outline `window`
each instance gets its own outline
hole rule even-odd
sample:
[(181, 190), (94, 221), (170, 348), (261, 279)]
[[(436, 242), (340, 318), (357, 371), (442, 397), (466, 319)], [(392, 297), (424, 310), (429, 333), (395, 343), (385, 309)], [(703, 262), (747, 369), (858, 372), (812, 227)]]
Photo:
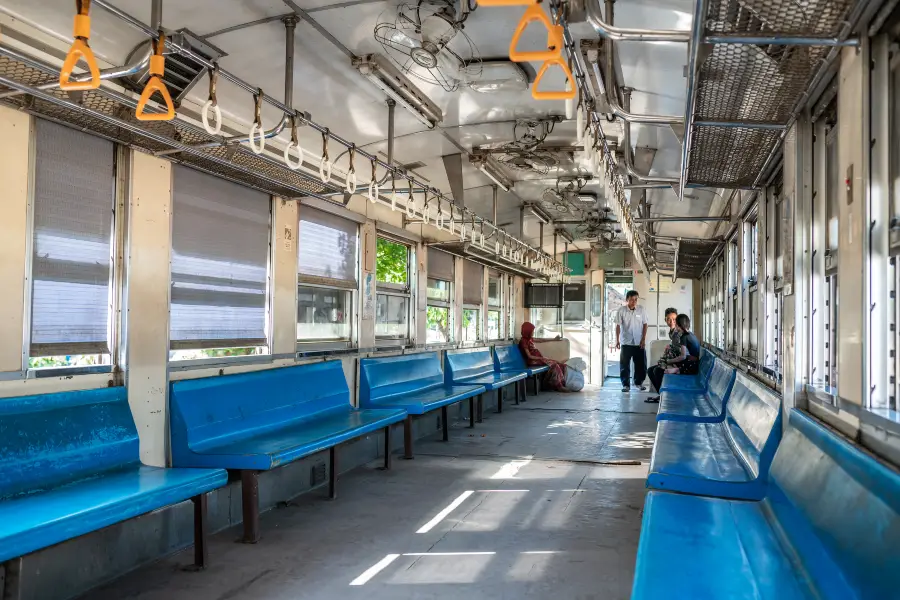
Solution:
[(487, 340), (496, 340), (501, 339), (502, 309), (502, 278), (499, 272), (488, 270), (488, 302), (487, 325)]
[(350, 342), (352, 333), (353, 297), (357, 289), (358, 223), (314, 208), (300, 206), (298, 245), (298, 299), (297, 340), (302, 343), (319, 342)]
[(266, 342), (266, 312), (270, 219), (270, 199), (268, 195), (182, 166), (175, 166), (173, 173), (173, 217), (172, 234), (170, 343), (173, 350), (201, 350), (197, 352), (174, 352), (171, 358), (178, 359), (263, 353)]
[(518, 332), (516, 332), (516, 307), (517, 303), (515, 279), (512, 275), (507, 276), (508, 286), (507, 304), (508, 308), (507, 335), (507, 339), (512, 339), (518, 336)]
[(484, 266), (466, 259), (463, 264), (463, 328), (462, 341), (470, 342), (482, 340), (481, 321), (481, 312), (483, 301)]
[(409, 340), (410, 287), (410, 279), (411, 251), (408, 245), (379, 236), (376, 243), (376, 278), (377, 284), (375, 338), (394, 340)]
[(564, 303), (563, 314), (564, 322), (571, 323), (581, 323), (586, 320), (587, 292), (586, 281), (582, 280), (574, 280), (564, 285)]
[(112, 266), (115, 148), (111, 142), (43, 120), (36, 120), (30, 346), (29, 351), (29, 367), (80, 366), (110, 363), (109, 343)]
[(426, 343), (447, 343), (453, 340), (453, 333), (451, 310), (452, 293), (455, 270), (455, 260), (454, 256), (436, 249), (428, 249), (427, 256), (428, 268), (427, 289), (426, 328)]

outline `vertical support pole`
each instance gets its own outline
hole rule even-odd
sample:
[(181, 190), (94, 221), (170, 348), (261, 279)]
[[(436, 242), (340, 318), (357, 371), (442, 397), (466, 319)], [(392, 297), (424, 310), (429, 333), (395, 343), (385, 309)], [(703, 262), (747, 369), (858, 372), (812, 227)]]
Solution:
[[(497, 387), (496, 391), (497, 403), (497, 413), (502, 413), (502, 388)], [(519, 384), (515, 381), (515, 385)]]
[(476, 410), (475, 405), (476, 401), (476, 397), (471, 397), (468, 399), (469, 407), (469, 428), (474, 428), (476, 419)]
[(441, 418), (442, 440), (445, 442), (449, 440), (448, 417), (448, 407), (444, 405), (441, 409)]
[(497, 223), (498, 199), (499, 189), (497, 185), (492, 185), (492, 219), (491, 224), (496, 225)]
[(478, 423), (483, 423), (483, 394), (479, 394), (477, 398), (477, 419)]
[(0, 565), (0, 600), (21, 600), (21, 586), (22, 558), (18, 557)]
[(329, 499), (333, 500), (336, 499), (338, 472), (338, 446), (332, 446), (329, 450), (330, 467), (329, 472)]
[(208, 495), (204, 493), (192, 498), (194, 509), (194, 567), (197, 569), (204, 569), (208, 561), (208, 551), (206, 535), (207, 529)]
[(413, 419), (413, 415), (408, 415), (404, 422), (404, 459), (410, 460), (414, 458), (413, 453), (413, 430), (412, 432)]
[(259, 504), (258, 471), (252, 470), (241, 470), (241, 477), (243, 524), (243, 543), (256, 544), (259, 540), (260, 535), (259, 512)]
[(392, 465), (391, 430), (391, 426), (389, 425), (384, 428), (384, 470), (390, 470)]

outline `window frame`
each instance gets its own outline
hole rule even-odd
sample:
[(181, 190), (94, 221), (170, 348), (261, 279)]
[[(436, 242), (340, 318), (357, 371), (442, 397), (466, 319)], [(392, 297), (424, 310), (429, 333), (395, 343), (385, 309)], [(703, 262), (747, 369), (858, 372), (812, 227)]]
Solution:
[[(411, 340), (414, 324), (414, 314), (413, 289), (412, 282), (415, 275), (415, 243), (379, 230), (376, 233), (376, 244), (375, 301), (375, 310), (374, 321), (376, 346), (407, 346)], [(383, 239), (391, 243), (401, 245), (407, 248), (406, 284), (401, 284), (378, 281), (377, 272), (377, 244), (379, 239)], [(379, 296), (406, 298), (406, 332), (398, 335), (390, 335), (378, 334), (378, 312), (377, 308)]]

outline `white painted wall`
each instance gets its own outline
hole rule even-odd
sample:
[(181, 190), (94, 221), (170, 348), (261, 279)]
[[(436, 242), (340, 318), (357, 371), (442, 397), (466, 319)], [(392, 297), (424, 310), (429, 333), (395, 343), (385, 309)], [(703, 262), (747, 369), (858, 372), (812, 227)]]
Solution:
[[(650, 323), (648, 330), (648, 340), (659, 339), (665, 339), (668, 330), (665, 326), (664, 312), (666, 308), (671, 307), (675, 308), (681, 313), (686, 313), (694, 322), (693, 305), (693, 281), (689, 279), (678, 279), (674, 282), (668, 277), (669, 284), (662, 282), (667, 277), (659, 274), (659, 280), (663, 285), (659, 285), (656, 272), (652, 272), (649, 279), (641, 274), (636, 275), (634, 281), (634, 287), (640, 295), (640, 302), (647, 312)], [(664, 289), (668, 285), (668, 291), (656, 292), (660, 288)]]

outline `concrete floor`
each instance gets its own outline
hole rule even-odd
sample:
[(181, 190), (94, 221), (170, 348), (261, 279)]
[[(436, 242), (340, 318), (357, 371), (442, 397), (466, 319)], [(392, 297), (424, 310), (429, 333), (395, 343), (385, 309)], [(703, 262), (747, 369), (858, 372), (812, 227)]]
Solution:
[(495, 598), (628, 599), (630, 592), (644, 496), (644, 482), (653, 442), (656, 406), (642, 402), (649, 394), (622, 395), (615, 379), (602, 388), (588, 388), (580, 394), (543, 393), (518, 406), (506, 406), (502, 415), (488, 413), (477, 429), (452, 428), (450, 442), (424, 440), (417, 444), (415, 461), (395, 460), (392, 472), (378, 471), (376, 462), (341, 476), (338, 500), (328, 501), (321, 490), (306, 494), (261, 516), (262, 540), (255, 547), (236, 543), (239, 532), (233, 528), (210, 538), (210, 568), (197, 574), (180, 568), (191, 561), (188, 554), (176, 555), (140, 569), (84, 597), (94, 599), (191, 600), (404, 599)]

